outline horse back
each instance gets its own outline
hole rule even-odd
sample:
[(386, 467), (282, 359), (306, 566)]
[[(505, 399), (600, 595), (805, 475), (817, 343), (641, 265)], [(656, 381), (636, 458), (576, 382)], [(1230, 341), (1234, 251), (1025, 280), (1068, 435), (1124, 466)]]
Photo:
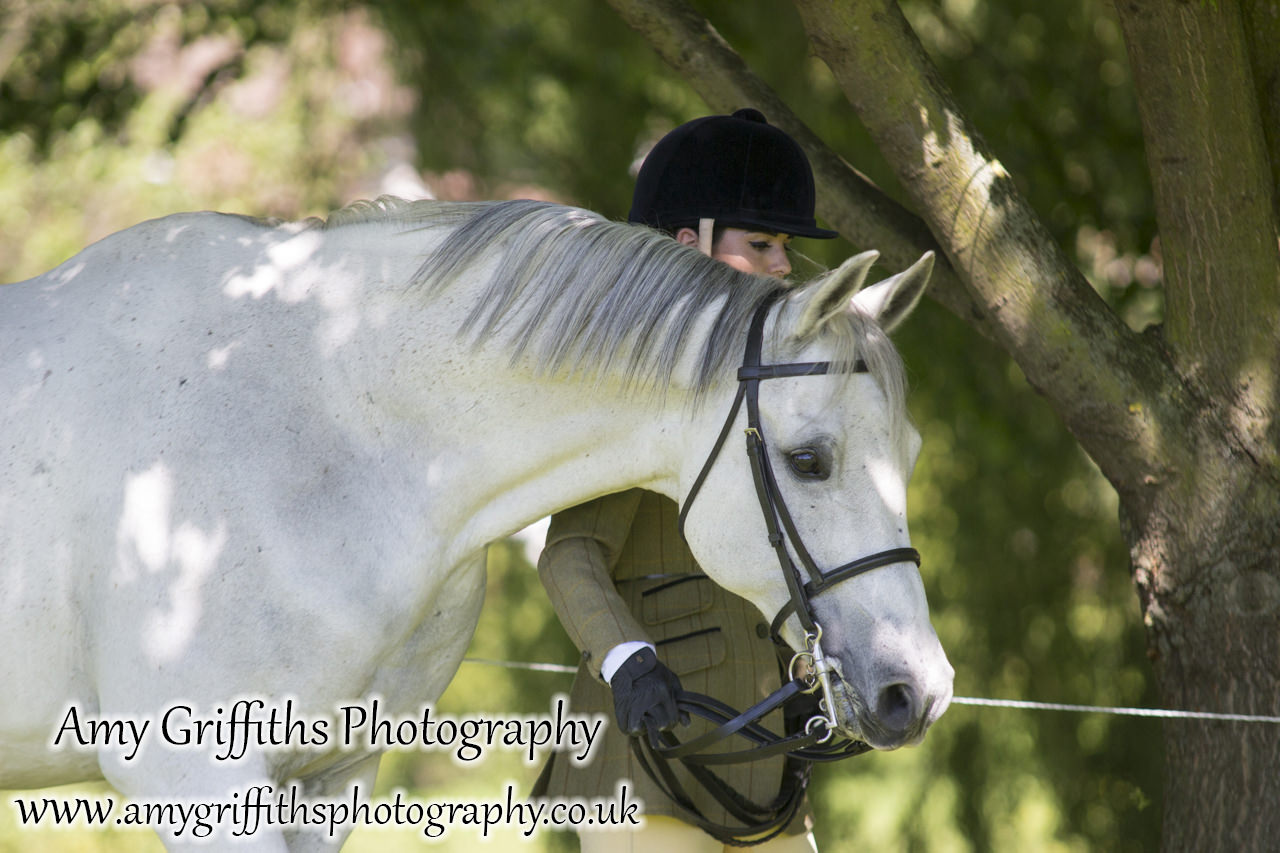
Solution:
[[(103, 704), (125, 704), (140, 684), (129, 671), (167, 671), (168, 688), (181, 693), (184, 680), (228, 693), (245, 688), (236, 671), (219, 671), (219, 661), (250, 655), (287, 662), (313, 654), (315, 630), (362, 651), (351, 612), (329, 616), (327, 596), (345, 596), (354, 608), (377, 586), (351, 569), (369, 560), (351, 541), (352, 525), (364, 523), (370, 531), (403, 520), (392, 511), (368, 520), (377, 462), (333, 427), (315, 341), (334, 313), (312, 294), (312, 279), (324, 274), (324, 231), (306, 226), (271, 228), (248, 218), (205, 213), (178, 215), (148, 222), (104, 239), (42, 276), (0, 288), (0, 643), (0, 682), (21, 694), (0, 705), (0, 762), (37, 736), (42, 744), (69, 702), (90, 712)], [(327, 569), (322, 555), (345, 553), (352, 563)], [(297, 573), (315, 564), (310, 579)]]

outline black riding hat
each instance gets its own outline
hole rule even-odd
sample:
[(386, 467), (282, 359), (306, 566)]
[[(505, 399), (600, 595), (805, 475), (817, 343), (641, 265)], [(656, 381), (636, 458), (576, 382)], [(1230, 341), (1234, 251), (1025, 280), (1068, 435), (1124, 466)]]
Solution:
[(629, 221), (664, 229), (696, 227), (701, 218), (711, 218), (724, 225), (828, 240), (838, 233), (817, 227), (814, 216), (815, 186), (810, 165), (800, 146), (783, 131), (770, 125), (757, 109), (740, 109), (731, 116), (717, 115), (696, 119), (677, 127), (659, 141), (645, 159), (638, 174)]

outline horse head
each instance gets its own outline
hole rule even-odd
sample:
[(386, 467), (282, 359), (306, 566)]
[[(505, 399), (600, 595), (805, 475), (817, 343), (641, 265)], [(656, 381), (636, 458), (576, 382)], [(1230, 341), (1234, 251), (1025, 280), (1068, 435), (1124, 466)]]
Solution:
[[(749, 343), (738, 395), (715, 449), (696, 448), (682, 477), (687, 540), (709, 576), (757, 605), (793, 649), (806, 650), (806, 664), (821, 671), (829, 719), (844, 735), (884, 750), (918, 742), (951, 701), (953, 671), (932, 628), (915, 552), (910, 549), (906, 515), (906, 491), (921, 441), (905, 413), (902, 366), (886, 335), (917, 305), (933, 266), (928, 254), (908, 270), (872, 286), (862, 287), (877, 254), (869, 252), (850, 259), (836, 271), (789, 294), (775, 307), (761, 309), (756, 354)], [(722, 443), (746, 430), (748, 453), (735, 452), (736, 438), (720, 453)]]

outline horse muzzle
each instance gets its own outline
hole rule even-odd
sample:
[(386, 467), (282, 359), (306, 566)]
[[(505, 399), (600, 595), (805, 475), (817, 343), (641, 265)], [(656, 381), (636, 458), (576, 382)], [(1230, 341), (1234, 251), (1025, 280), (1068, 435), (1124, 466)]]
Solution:
[(930, 726), (944, 713), (952, 698), (951, 679), (947, 678), (944, 685), (937, 687), (921, 683), (920, 679), (905, 675), (877, 679), (863, 691), (856, 690), (844, 677), (834, 678), (828, 700), (832, 703), (838, 732), (848, 738), (861, 741), (878, 750), (889, 750), (920, 744)]

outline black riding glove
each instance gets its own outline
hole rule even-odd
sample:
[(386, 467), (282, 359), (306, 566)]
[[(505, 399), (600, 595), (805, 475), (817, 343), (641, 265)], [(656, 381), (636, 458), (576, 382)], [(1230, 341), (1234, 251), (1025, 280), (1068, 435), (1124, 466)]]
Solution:
[(688, 715), (679, 711), (676, 698), (681, 686), (678, 676), (658, 660), (654, 651), (646, 647), (632, 654), (615, 672), (610, 681), (614, 699), (616, 717), (621, 730), (629, 735), (640, 734), (647, 727), (662, 730), (672, 727), (677, 721), (688, 722)]

